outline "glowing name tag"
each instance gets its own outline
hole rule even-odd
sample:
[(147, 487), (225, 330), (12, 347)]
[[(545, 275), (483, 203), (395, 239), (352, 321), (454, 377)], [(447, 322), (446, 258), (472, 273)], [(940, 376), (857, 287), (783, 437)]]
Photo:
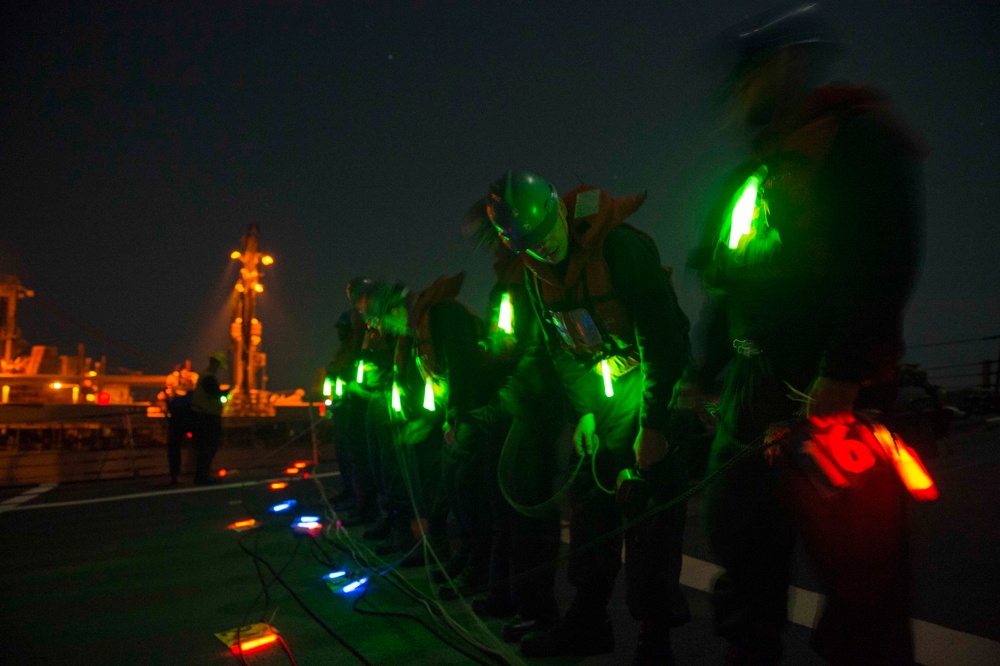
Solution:
[(855, 487), (866, 473), (874, 469), (883, 469), (891, 465), (908, 491), (919, 501), (936, 500), (939, 494), (935, 484), (915, 451), (880, 423), (858, 420), (852, 413), (831, 417), (810, 417), (804, 431), (784, 438), (785, 447), (808, 475), (821, 494), (830, 495), (838, 490)]
[(590, 312), (582, 308), (566, 312), (550, 312), (550, 318), (557, 330), (565, 346), (575, 351), (591, 351), (600, 349), (603, 344), (603, 338)]

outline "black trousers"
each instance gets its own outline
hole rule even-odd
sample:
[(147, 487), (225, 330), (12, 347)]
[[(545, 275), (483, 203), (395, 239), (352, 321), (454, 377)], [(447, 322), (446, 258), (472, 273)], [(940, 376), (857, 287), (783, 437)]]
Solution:
[[(623, 469), (635, 467), (634, 441), (639, 431), (639, 414), (643, 384), (641, 373), (636, 370), (617, 380), (614, 386), (615, 396), (608, 398), (601, 396), (594, 404), (600, 446), (590, 466), (585, 463), (570, 495), (571, 504), (569, 580), (577, 589), (571, 612), (588, 620), (603, 619), (621, 563), (623, 517), (613, 494), (618, 473)], [(679, 502), (670, 509), (628, 529), (625, 558), (627, 603), (632, 617), (660, 627), (676, 626), (687, 621), (691, 615), (679, 584), (685, 505)], [(662, 504), (680, 495), (686, 488), (686, 469), (682, 441), (671, 441), (671, 454), (643, 476), (650, 482), (653, 503)]]
[(557, 441), (564, 425), (562, 410), (549, 410), (533, 419), (514, 417), (501, 449), (488, 449), (487, 486), (490, 492), (490, 503), (494, 518), (495, 532), (491, 565), (491, 596), (501, 599), (507, 594), (517, 613), (524, 619), (546, 619), (558, 617), (558, 606), (554, 595), (555, 575), (555, 560), (558, 554), (561, 530), (558, 509), (520, 512), (508, 502), (508, 497), (520, 507), (535, 507), (549, 500), (555, 491), (554, 485), (557, 469)]
[(334, 446), (344, 490), (352, 494), (359, 511), (364, 512), (376, 509), (376, 485), (369, 460), (366, 421), (366, 416), (369, 400), (356, 395), (351, 395), (345, 397), (335, 409), (332, 417)]
[[(789, 456), (769, 457), (751, 452), (708, 487), (705, 500), (708, 537), (716, 556), (726, 572), (717, 582), (713, 595), (716, 631), (727, 638), (746, 663), (777, 663), (782, 655), (781, 635), (786, 622), (790, 566), (796, 540), (801, 538), (828, 599), (813, 636), (813, 648), (833, 664), (912, 664), (912, 638), (909, 625), (910, 564), (906, 528), (904, 488), (893, 470), (880, 467), (872, 470), (858, 487), (840, 491), (832, 497), (822, 497), (808, 477)], [(816, 364), (799, 364), (801, 374), (774, 368), (765, 356), (736, 359), (727, 376), (718, 426), (709, 465), (709, 474), (751, 445), (758, 444), (769, 423), (792, 418), (801, 405), (788, 399), (785, 381), (804, 390)]]
[(211, 464), (221, 442), (222, 436), (222, 415), (213, 415), (196, 412), (192, 412), (193, 433), (196, 450), (196, 464), (195, 479), (207, 479), (211, 474)]
[(169, 408), (168, 427), (168, 446), (167, 451), (169, 472), (172, 477), (179, 476), (181, 469), (181, 454), (183, 444), (189, 439), (188, 434), (193, 438), (193, 413), (189, 407), (183, 406), (173, 406)]
[(379, 394), (368, 401), (365, 420), (367, 440), (367, 452), (371, 472), (375, 485), (377, 504), (385, 516), (393, 520), (408, 521), (413, 512), (403, 476), (401, 461), (397, 453), (394, 426), (390, 412), (391, 408), (386, 394)]

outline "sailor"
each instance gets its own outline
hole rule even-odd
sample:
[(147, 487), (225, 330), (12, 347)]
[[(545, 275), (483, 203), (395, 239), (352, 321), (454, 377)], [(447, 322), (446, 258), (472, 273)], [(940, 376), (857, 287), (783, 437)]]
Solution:
[[(653, 504), (681, 494), (687, 477), (680, 445), (668, 438), (670, 415), (667, 409), (671, 389), (689, 358), (688, 320), (679, 308), (667, 271), (662, 267), (654, 240), (624, 221), (642, 205), (646, 195), (616, 197), (594, 186), (580, 186), (561, 197), (547, 180), (526, 171), (509, 171), (492, 184), (484, 203), (487, 215), (506, 246), (521, 254), (526, 267), (526, 288), (545, 343), (576, 416), (574, 440), (579, 455), (592, 457), (586, 473), (579, 474), (572, 496), (570, 582), (577, 590), (570, 609), (552, 629), (527, 634), (520, 642), (523, 654), (533, 657), (577, 656), (607, 653), (614, 650), (614, 634), (606, 609), (621, 562), (621, 515), (612, 489), (621, 470), (637, 468), (651, 488)], [(672, 663), (669, 629), (687, 621), (690, 615), (679, 585), (684, 506), (679, 504), (630, 530), (626, 548), (627, 603), (633, 616), (641, 622), (637, 663)]]
[(194, 480), (196, 484), (210, 484), (216, 479), (211, 475), (211, 463), (222, 440), (222, 414), (225, 400), (231, 389), (221, 390), (217, 375), (218, 371), (227, 367), (227, 358), (225, 352), (216, 352), (208, 357), (208, 367), (200, 376), (193, 394), (191, 409), (192, 415), (193, 433), (196, 451), (196, 468)]

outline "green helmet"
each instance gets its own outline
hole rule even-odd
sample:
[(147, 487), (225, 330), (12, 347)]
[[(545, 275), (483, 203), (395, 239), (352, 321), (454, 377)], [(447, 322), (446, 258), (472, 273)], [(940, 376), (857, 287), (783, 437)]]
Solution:
[(522, 252), (536, 245), (546, 237), (559, 219), (559, 204), (557, 192), (552, 185), (535, 174), (525, 171), (509, 171), (491, 185), (489, 193), (485, 201), (487, 215), (505, 244), (514, 252)]

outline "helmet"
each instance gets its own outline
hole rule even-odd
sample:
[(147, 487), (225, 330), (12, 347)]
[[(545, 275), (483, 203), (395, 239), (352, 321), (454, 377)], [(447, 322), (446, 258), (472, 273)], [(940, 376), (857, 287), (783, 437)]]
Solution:
[(744, 59), (749, 60), (767, 56), (790, 46), (803, 45), (837, 49), (841, 48), (833, 27), (822, 15), (817, 5), (814, 3), (805, 5), (786, 4), (758, 14), (735, 26), (735, 35)]
[(346, 295), (352, 304), (356, 304), (367, 291), (371, 289), (373, 283), (370, 279), (359, 276), (355, 276), (347, 283), (346, 290)]
[(220, 369), (227, 369), (227, 353), (219, 351), (212, 354), (208, 357), (210, 361), (212, 360), (216, 361), (219, 365)]
[(546, 237), (559, 219), (559, 202), (556, 190), (550, 183), (536, 175), (526, 171), (509, 171), (491, 185), (486, 200), (486, 211), (487, 215), (506, 245), (515, 252), (522, 252), (536, 245)]
[(789, 2), (759, 13), (740, 22), (723, 31), (717, 38), (713, 49), (716, 55), (729, 70), (729, 75), (723, 88), (720, 92), (720, 98), (732, 88), (742, 76), (766, 58), (786, 48), (796, 46), (810, 47), (813, 52), (810, 65), (820, 71), (843, 56), (844, 48), (834, 27), (823, 15), (816, 3), (800, 4)]
[(364, 295), (364, 301), (362, 309), (367, 322), (377, 324), (387, 313), (400, 306), (405, 305), (408, 291), (403, 283), (383, 281), (371, 283)]

